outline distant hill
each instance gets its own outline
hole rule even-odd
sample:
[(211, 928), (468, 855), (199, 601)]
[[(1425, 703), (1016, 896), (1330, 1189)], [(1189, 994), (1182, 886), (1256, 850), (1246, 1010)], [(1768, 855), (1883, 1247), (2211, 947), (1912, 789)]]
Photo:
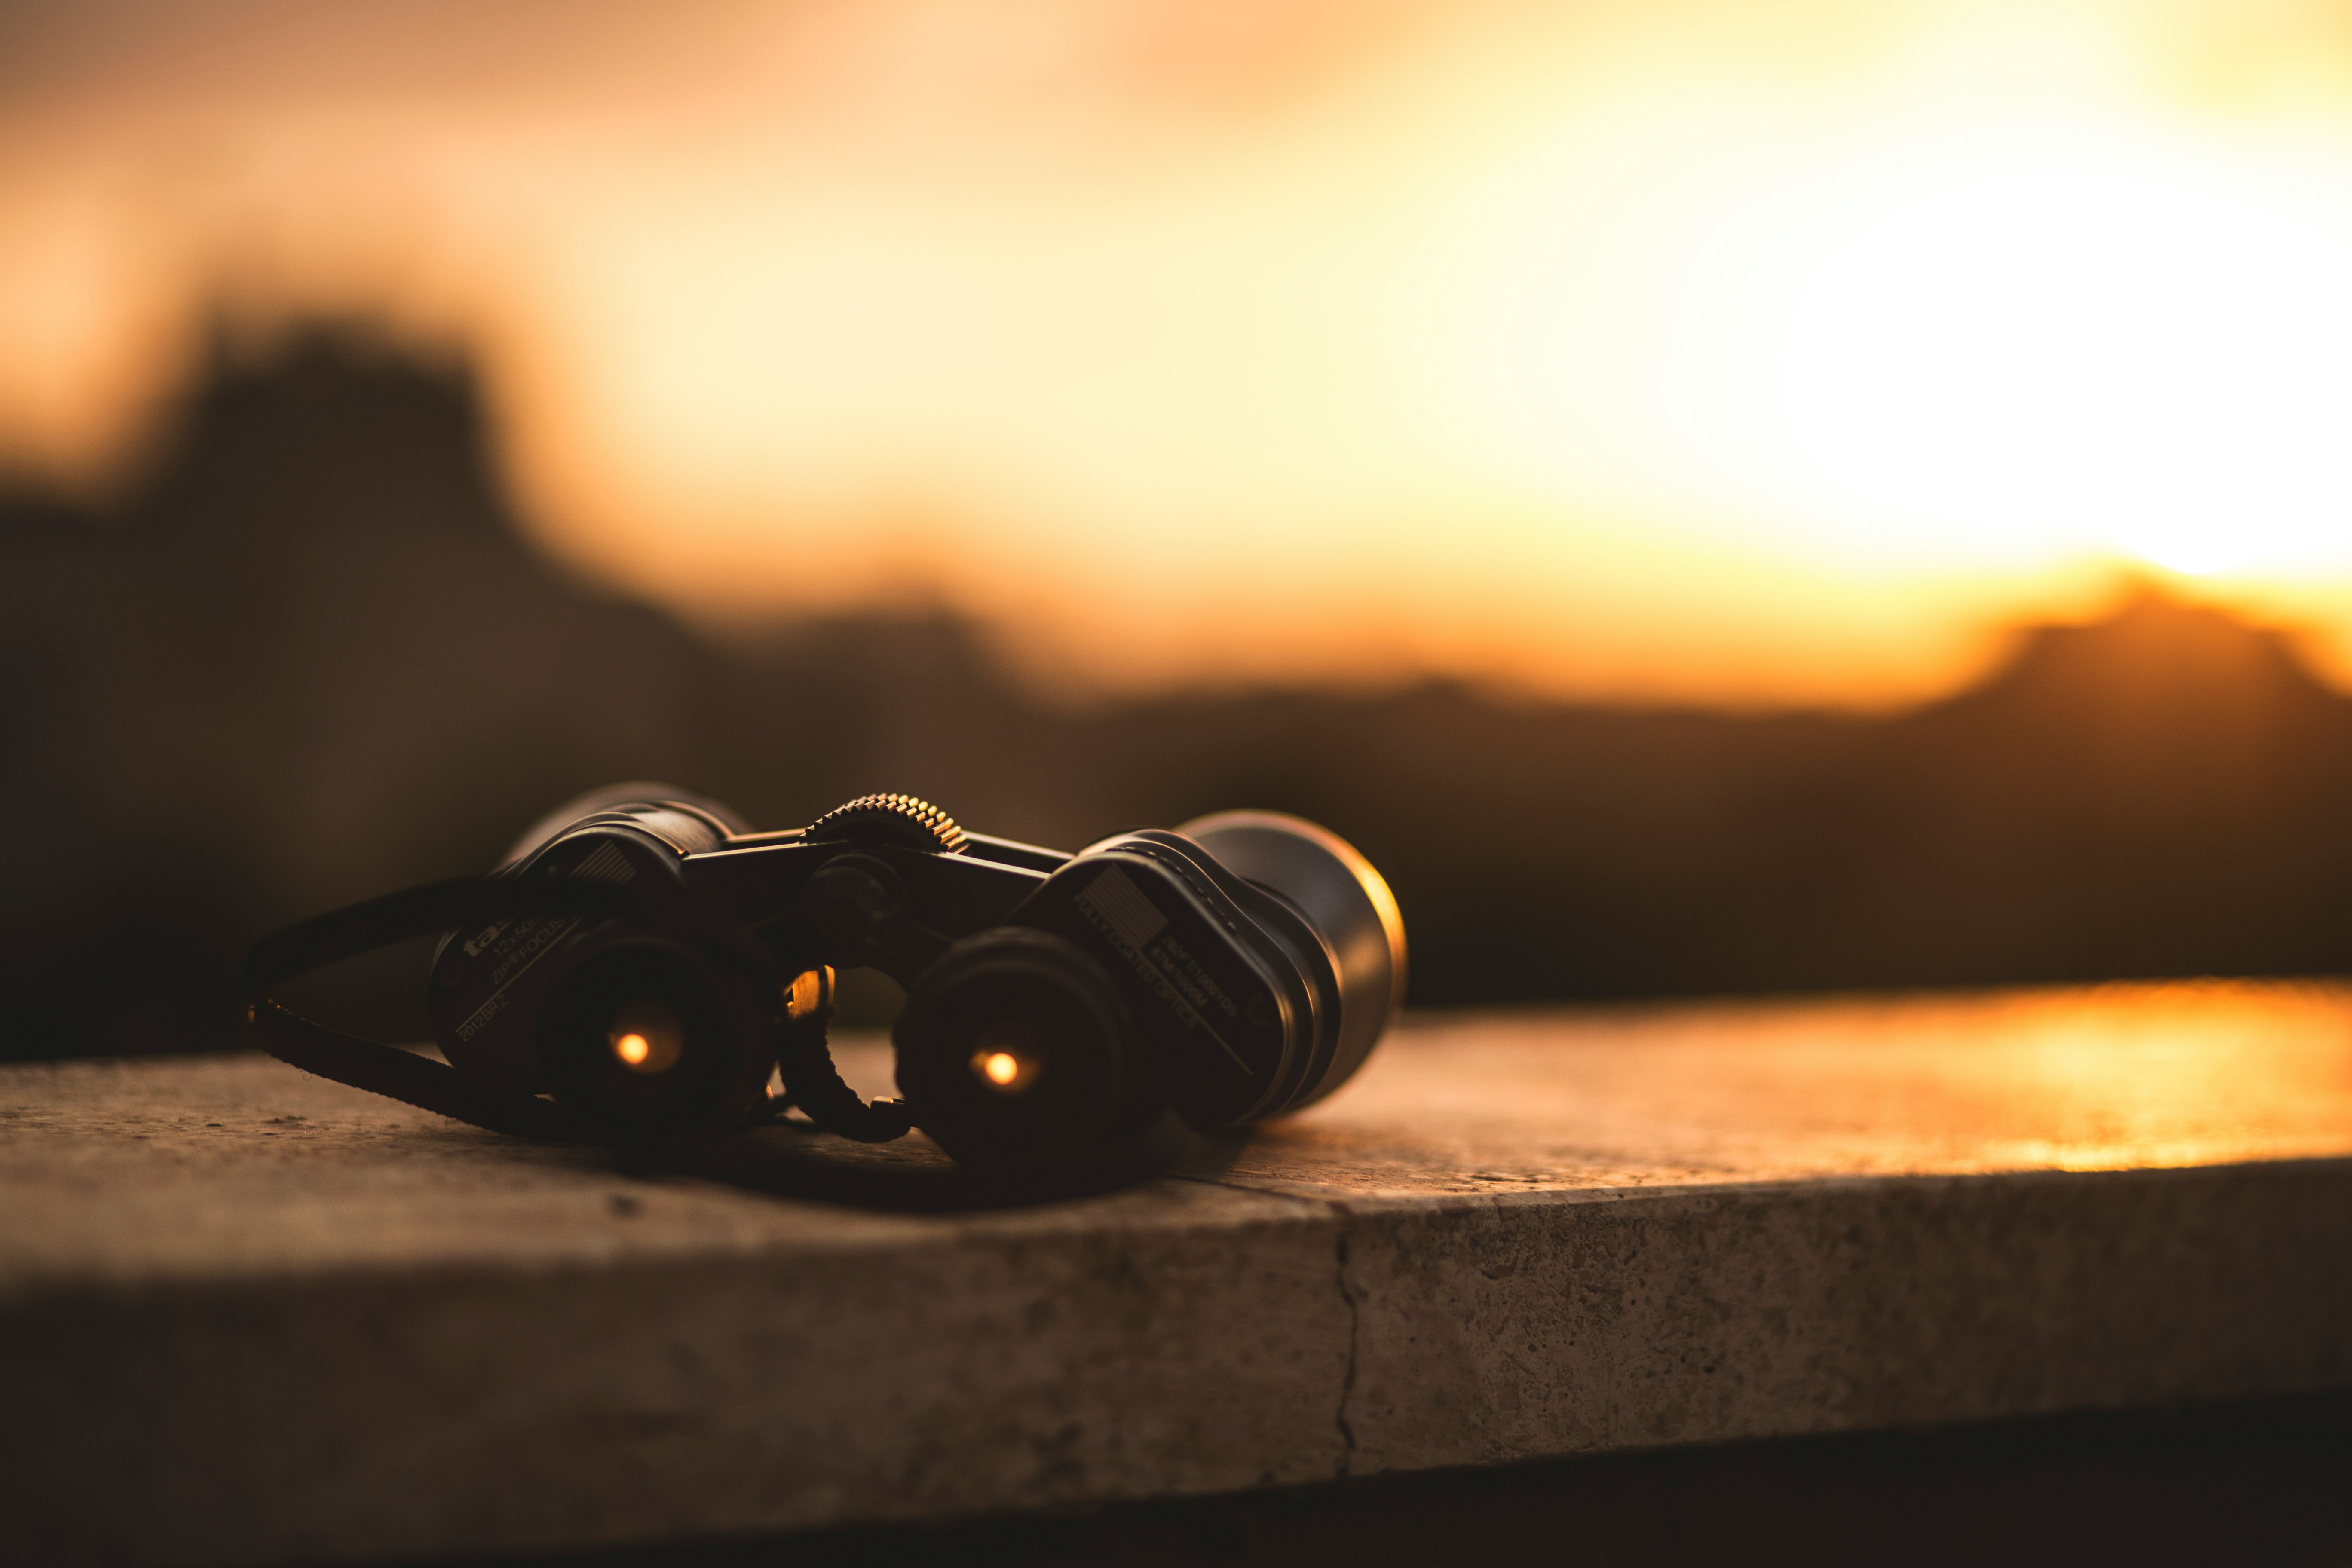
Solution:
[(2352, 894), (2352, 705), (2315, 680), (2280, 638), (2207, 611), (2146, 596), (2102, 626), (2027, 629), (2001, 671), (1955, 700), (1888, 720), (1527, 706), (1443, 684), (1372, 699), (1303, 691), (1167, 699), (1081, 720), (1034, 707), (970, 629), (946, 618), (842, 618), (782, 626), (758, 649), (714, 646), (651, 606), (588, 591), (526, 544), (499, 483), (466, 373), (405, 362), (347, 335), (316, 334), (263, 363), (218, 364), (130, 495), (95, 512), (36, 496), (0, 502), (0, 804), (22, 830), (0, 889), (0, 966), (26, 1006), (1, 1048), (12, 1055), (205, 1047), (231, 1039), (233, 954), (268, 926), (331, 903), (489, 863), (518, 826), (565, 794), (616, 777), (667, 777), (729, 799), (762, 825), (787, 826), (876, 787), (924, 794), (977, 827), (1073, 847), (1114, 829), (1244, 803), (1300, 811), (1351, 837), (1392, 877), (1409, 921), (1419, 1004), (2340, 968)]

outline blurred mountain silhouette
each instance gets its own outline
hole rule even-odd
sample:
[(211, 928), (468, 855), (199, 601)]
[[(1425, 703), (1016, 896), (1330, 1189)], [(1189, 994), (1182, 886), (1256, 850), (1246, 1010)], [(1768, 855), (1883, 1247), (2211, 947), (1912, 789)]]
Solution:
[(500, 488), (467, 373), (400, 358), (351, 331), (321, 330), (255, 361), (221, 354), (136, 486), (102, 508), (32, 496), (0, 500), (0, 802), (21, 831), (0, 896), (0, 964), (20, 1005), (0, 1055), (212, 1048), (235, 1042), (234, 956), (270, 925), (342, 901), (495, 862), (511, 833), (565, 795), (615, 778), (665, 778), (727, 799), (761, 826), (789, 826), (874, 788), (919, 793), (982, 829), (1072, 847), (1114, 830), (1244, 804), (1298, 811), (1351, 837), (1392, 878), (1413, 940), (1412, 1000), (1422, 1005), (2339, 968), (2352, 872), (2352, 704), (2316, 681), (2278, 636), (2147, 594), (2100, 626), (2027, 629), (2003, 669), (1958, 699), (1887, 720), (1532, 706), (1442, 683), (1377, 698), (1297, 691), (1179, 696), (1082, 718), (1032, 705), (971, 629), (945, 616), (845, 617), (789, 625), (752, 647), (710, 642), (656, 609), (571, 581), (527, 544)]

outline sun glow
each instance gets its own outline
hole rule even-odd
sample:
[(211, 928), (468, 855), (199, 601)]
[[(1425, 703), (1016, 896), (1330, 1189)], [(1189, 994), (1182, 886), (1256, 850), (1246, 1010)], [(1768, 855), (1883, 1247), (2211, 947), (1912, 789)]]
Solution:
[(1639, 123), (1618, 139), (1647, 177), (1616, 206), (1540, 162), (1487, 205), (1537, 216), (1483, 243), (1513, 262), (1483, 294), (1487, 312), (1446, 392), (1486, 448), (1562, 496), (1628, 510), (1706, 511), (1718, 538), (1760, 540), (1826, 565), (1895, 574), (1991, 570), (2029, 575), (2105, 556), (2187, 574), (2352, 575), (2352, 142), (2317, 153), (2072, 115), (1974, 110), (1811, 126), (1778, 110), (1734, 115), (1747, 131), (1641, 153)]
[(2237, 166), (2198, 148), (2047, 129), (2040, 140), (1932, 162), (1825, 247), (1794, 302), (1782, 342), (1778, 390), (1791, 451), (1852, 505), (1875, 512), (1890, 530), (1944, 530), (1962, 538), (2015, 536), (2057, 549), (2108, 548), (2180, 574), (2346, 568), (2352, 557), (2352, 190)]

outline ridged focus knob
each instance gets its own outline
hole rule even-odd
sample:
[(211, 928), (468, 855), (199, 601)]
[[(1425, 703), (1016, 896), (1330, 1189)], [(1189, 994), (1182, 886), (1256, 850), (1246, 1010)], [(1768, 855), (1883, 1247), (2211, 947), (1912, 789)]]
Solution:
[(860, 797), (824, 814), (804, 830), (804, 840), (886, 845), (941, 853), (961, 853), (967, 845), (964, 832), (945, 812), (915, 796), (898, 794), (877, 794)]

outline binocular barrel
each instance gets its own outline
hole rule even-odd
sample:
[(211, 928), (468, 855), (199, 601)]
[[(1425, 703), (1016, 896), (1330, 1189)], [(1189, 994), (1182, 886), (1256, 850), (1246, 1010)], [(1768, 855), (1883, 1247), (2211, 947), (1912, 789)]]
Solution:
[[(1402, 1001), (1406, 959), (1402, 923), (1387, 885), (1362, 855), (1323, 827), (1270, 812), (1230, 812), (1104, 840), (1073, 856), (968, 832), (911, 796), (866, 796), (796, 830), (760, 835), (718, 804), (662, 785), (628, 784), (569, 801), (524, 834), (496, 877), (540, 894), (519, 914), (449, 932), (435, 960), (428, 994), (438, 1042), (450, 1065), (487, 1090), (551, 1097), (617, 1142), (687, 1129), (738, 1127), (772, 1110), (771, 1080), (819, 1126), (872, 1141), (919, 1127), (967, 1165), (1046, 1168), (1095, 1159), (1180, 1124), (1204, 1131), (1276, 1116), (1328, 1094), (1360, 1067)], [(892, 1035), (901, 1101), (861, 1102), (838, 1079), (823, 1038), (837, 971), (880, 969), (907, 989)], [(556, 892), (595, 891), (597, 907), (566, 910)]]

